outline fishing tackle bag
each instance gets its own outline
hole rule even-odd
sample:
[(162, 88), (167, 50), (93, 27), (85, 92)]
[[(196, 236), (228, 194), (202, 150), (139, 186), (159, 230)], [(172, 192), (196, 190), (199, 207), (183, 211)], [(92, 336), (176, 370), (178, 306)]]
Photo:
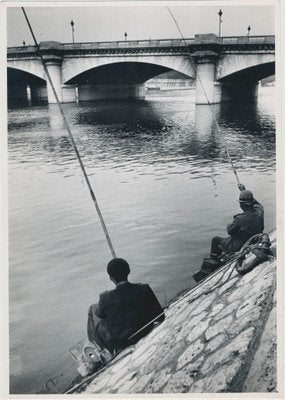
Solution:
[(239, 274), (244, 275), (254, 269), (258, 265), (263, 262), (269, 260), (272, 256), (272, 252), (270, 248), (271, 244), (269, 237), (269, 235), (265, 233), (266, 234), (259, 234), (252, 237), (241, 250), (240, 255), (236, 263), (236, 269)]

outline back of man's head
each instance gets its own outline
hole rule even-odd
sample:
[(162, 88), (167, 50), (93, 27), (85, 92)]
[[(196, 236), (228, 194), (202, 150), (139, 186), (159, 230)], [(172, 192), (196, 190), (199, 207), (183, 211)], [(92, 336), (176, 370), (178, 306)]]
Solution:
[(239, 201), (240, 206), (244, 212), (245, 211), (252, 209), (254, 205), (254, 198), (252, 192), (248, 190), (243, 190), (240, 192)]
[(130, 268), (129, 265), (126, 260), (125, 260), (121, 258), (114, 258), (108, 263), (107, 267), (107, 271), (110, 277), (114, 279), (118, 282), (124, 281), (128, 279), (127, 278), (130, 272)]

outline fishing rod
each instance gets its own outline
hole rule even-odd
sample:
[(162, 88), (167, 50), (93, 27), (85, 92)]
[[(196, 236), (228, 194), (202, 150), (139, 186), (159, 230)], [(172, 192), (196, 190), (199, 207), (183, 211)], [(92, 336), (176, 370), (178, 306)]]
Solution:
[(76, 155), (80, 165), (82, 171), (93, 202), (95, 207), (102, 227), (109, 247), (113, 258), (116, 258), (116, 254), (113, 247), (111, 239), (109, 234), (102, 214), (87, 174), (82, 160), (78, 149), (67, 120), (62, 106), (59, 100), (57, 93), (55, 89), (50, 75), (41, 52), (37, 41), (30, 23), (24, 7), (21, 7), (22, 10), (30, 31), (37, 49), (37, 53), (41, 60), (45, 74), (51, 87), (58, 106), (61, 114), (63, 118), (64, 124)]
[[(183, 34), (175, 17), (169, 7), (166, 7), (174, 22), (179, 32), (185, 47), (188, 53), (189, 58), (193, 69), (194, 69), (196, 76), (198, 79), (206, 99), (208, 105), (210, 109), (212, 116), (214, 122), (218, 131), (222, 138), (223, 138), (223, 136), (212, 107), (202, 81), (199, 74), (195, 63), (190, 52)], [(241, 184), (235, 167), (227, 145), (224, 139), (223, 141), (226, 152), (228, 158), (236, 178), (238, 187), (240, 189)]]

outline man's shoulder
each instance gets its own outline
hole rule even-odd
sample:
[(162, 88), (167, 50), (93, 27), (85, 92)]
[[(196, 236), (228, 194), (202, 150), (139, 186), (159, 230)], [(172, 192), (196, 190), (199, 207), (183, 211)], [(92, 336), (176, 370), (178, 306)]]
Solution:
[(139, 290), (149, 290), (150, 288), (149, 284), (137, 283), (135, 284), (131, 284), (133, 287), (138, 289)]
[(100, 294), (100, 301), (104, 300), (105, 299), (110, 297), (115, 291), (115, 289), (107, 291), (105, 291), (101, 293)]
[(150, 290), (150, 286), (148, 284), (136, 283), (131, 283), (129, 282), (125, 285), (119, 286), (112, 290), (102, 292), (100, 295), (100, 300), (108, 299), (114, 295), (117, 295), (118, 292), (125, 291), (136, 291), (145, 292)]
[(264, 207), (259, 203), (255, 203), (253, 207), (255, 211), (259, 213), (263, 213), (264, 211)]
[(151, 289), (149, 285), (144, 283), (131, 283), (130, 282), (129, 287), (130, 292), (139, 294), (148, 295), (151, 291)]

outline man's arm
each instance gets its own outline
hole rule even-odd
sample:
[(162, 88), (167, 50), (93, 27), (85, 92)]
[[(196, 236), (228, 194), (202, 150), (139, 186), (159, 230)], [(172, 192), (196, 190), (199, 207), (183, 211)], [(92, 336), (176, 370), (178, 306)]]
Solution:
[(98, 318), (103, 319), (104, 319), (106, 315), (105, 314), (105, 306), (104, 297), (104, 293), (102, 293), (101, 295), (100, 293), (99, 301), (96, 308), (95, 313)]
[(238, 232), (240, 228), (240, 224), (238, 215), (234, 217), (233, 221), (229, 224), (227, 226), (227, 232), (229, 235), (233, 235), (237, 233), (239, 233)]
[(151, 313), (151, 317), (150, 320), (154, 319), (156, 316), (160, 315), (156, 320), (156, 322), (163, 322), (165, 318), (164, 312), (157, 298), (152, 290), (149, 285), (146, 285), (147, 289), (147, 302), (146, 306), (150, 312)]
[(264, 211), (264, 209), (261, 203), (259, 203), (255, 198), (253, 204), (255, 208), (259, 208), (260, 210)]

